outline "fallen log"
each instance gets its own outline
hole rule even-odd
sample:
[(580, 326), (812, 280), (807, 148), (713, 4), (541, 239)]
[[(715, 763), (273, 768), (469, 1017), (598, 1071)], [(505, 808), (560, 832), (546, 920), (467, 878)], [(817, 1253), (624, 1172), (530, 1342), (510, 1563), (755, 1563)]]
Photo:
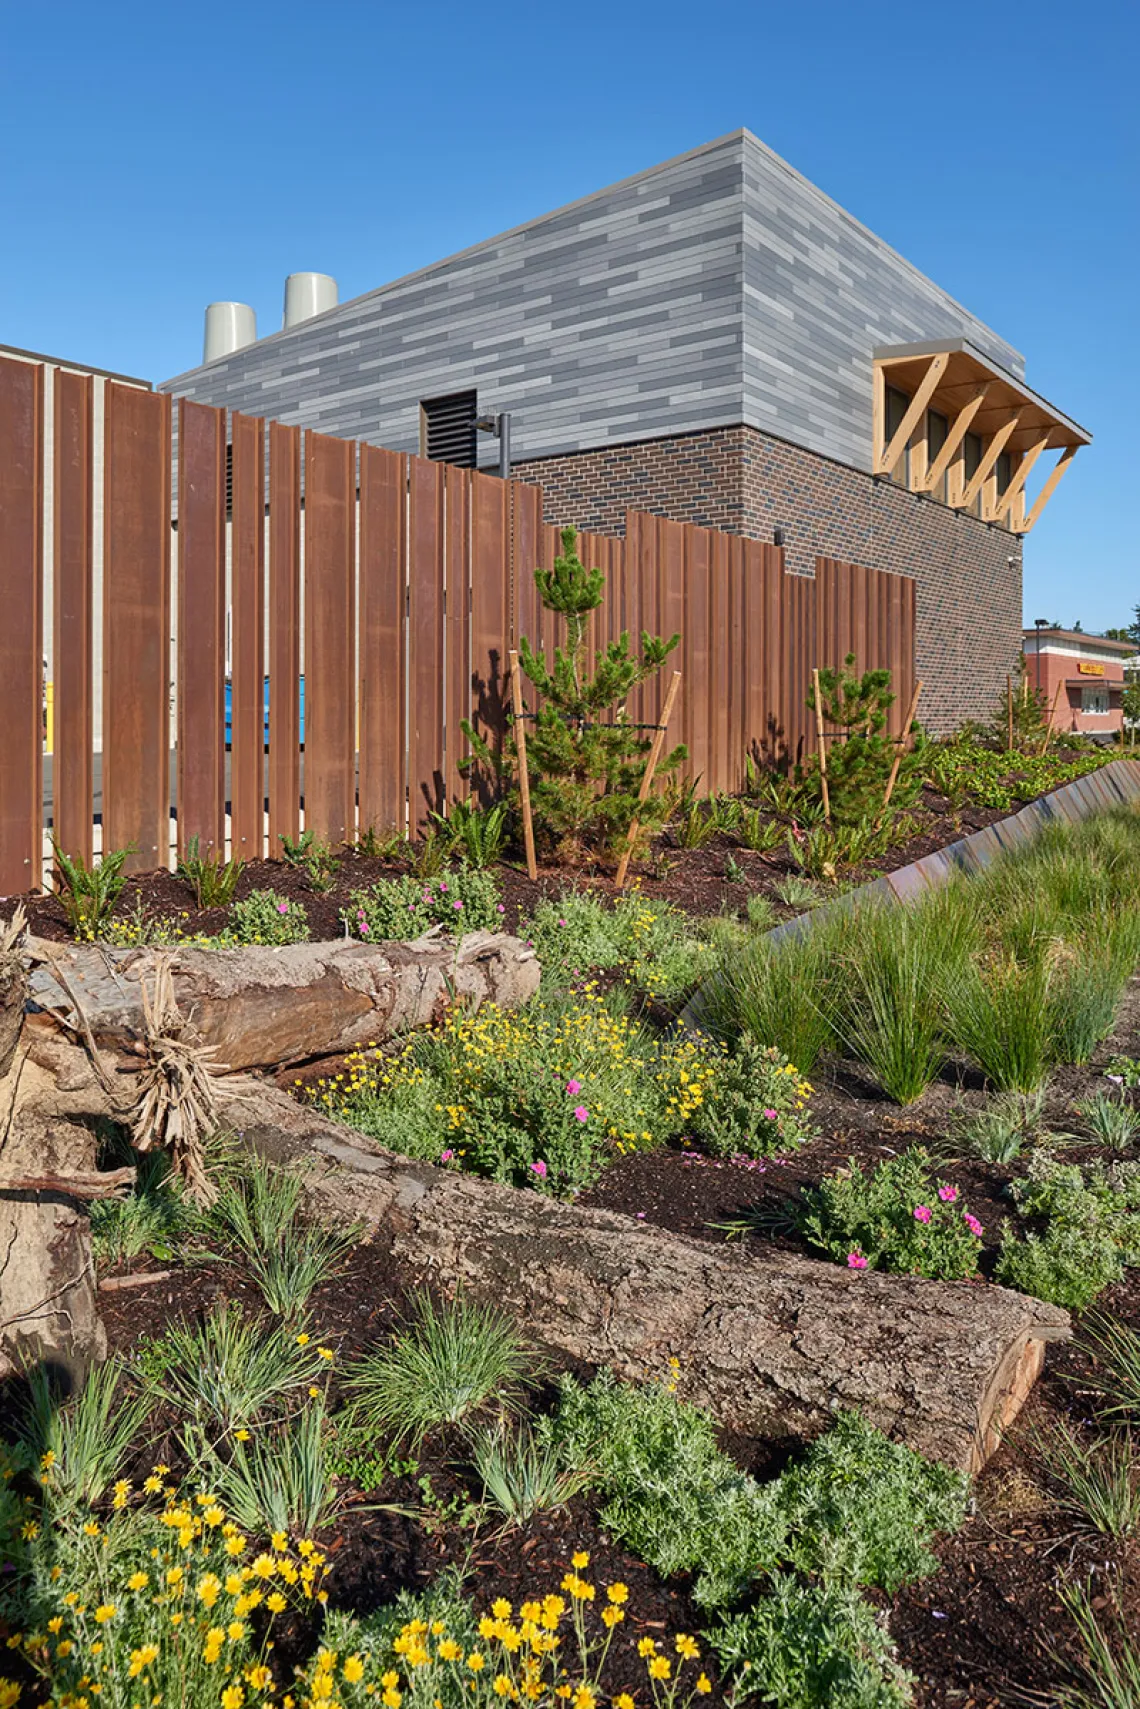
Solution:
[(196, 1075), (202, 1091), (226, 1084), (228, 1119), (240, 1121), (251, 1095), (249, 1079), (219, 1069), (277, 1068), (318, 1054), (337, 1053), (438, 1020), (452, 1001), (522, 1003), (536, 991), (541, 972), (532, 951), (515, 938), (478, 932), (458, 943), (435, 936), (404, 944), (323, 943), (213, 951), (189, 947), (161, 952), (22, 940), (18, 929), (0, 934), (0, 1380), (32, 1361), (60, 1366), (73, 1383), (106, 1352), (84, 1201), (121, 1190), (123, 1177), (96, 1169), (96, 1124), (107, 1117), (129, 1129), (139, 1149), (157, 1141), (175, 1149), (197, 1118), (187, 1102)]
[(1022, 1405), (1043, 1363), (1045, 1343), (1070, 1335), (1067, 1312), (997, 1286), (862, 1273), (770, 1249), (759, 1258), (741, 1246), (718, 1245), (669, 1233), (615, 1213), (579, 1207), (400, 1158), (267, 1086), (252, 1107), (234, 1105), (229, 1118), (249, 1146), (281, 1162), (309, 1161), (306, 1189), (317, 1215), (344, 1224), (361, 1223), (390, 1240), (398, 1257), (511, 1312), (541, 1348), (635, 1380), (664, 1374), (672, 1357), (680, 1361), (680, 1393), (712, 1412), (726, 1426), (746, 1434), (812, 1434), (840, 1407), (857, 1407), (884, 1432), (934, 1458), (969, 1471), (981, 1467)]
[[(516, 938), (476, 931), (458, 942), (431, 934), (411, 942), (370, 945), (347, 941), (217, 950), (188, 947), (162, 952), (171, 964), (173, 997), (197, 1044), (212, 1049), (219, 1065), (230, 1071), (285, 1066), (318, 1056), (338, 1054), (439, 1021), (451, 1003), (493, 1001), (507, 1008), (527, 1001), (537, 990), (541, 971), (533, 952)], [(61, 1015), (74, 1023), (78, 1001), (96, 1047), (129, 1057), (145, 1053), (146, 1018), (141, 984), (154, 978), (156, 951), (85, 945), (62, 946), (32, 939), (28, 947), (39, 962), (30, 976), (29, 995), (46, 1012), (33, 1021), (53, 1028)]]

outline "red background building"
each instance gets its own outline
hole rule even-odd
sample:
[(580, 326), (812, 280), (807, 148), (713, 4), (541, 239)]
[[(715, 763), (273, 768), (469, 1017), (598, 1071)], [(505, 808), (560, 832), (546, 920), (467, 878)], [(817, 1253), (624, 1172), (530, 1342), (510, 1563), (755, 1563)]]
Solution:
[(1124, 662), (1137, 654), (1136, 644), (1083, 633), (1054, 628), (1033, 628), (1023, 630), (1025, 655), (1030, 686), (1040, 688), (1049, 708), (1055, 707), (1053, 729), (1076, 731), (1108, 739), (1121, 731), (1123, 723), (1122, 696), (1125, 683)]

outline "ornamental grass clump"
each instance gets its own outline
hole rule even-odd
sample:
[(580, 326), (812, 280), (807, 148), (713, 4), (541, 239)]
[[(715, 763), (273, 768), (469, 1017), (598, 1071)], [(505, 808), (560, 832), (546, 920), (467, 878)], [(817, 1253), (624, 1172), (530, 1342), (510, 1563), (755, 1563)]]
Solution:
[(932, 1177), (930, 1156), (917, 1146), (876, 1166), (868, 1176), (855, 1160), (803, 1193), (798, 1226), (810, 1245), (856, 1272), (870, 1268), (947, 1280), (971, 1277), (977, 1272), (983, 1229), (951, 1182)]
[(477, 930), (500, 930), (503, 912), (498, 885), (490, 872), (467, 865), (422, 879), (410, 874), (379, 881), (369, 888), (352, 890), (348, 904), (340, 914), (347, 934), (371, 942), (415, 939), (435, 926), (444, 929), (458, 937)]
[(425, 1293), (415, 1303), (412, 1317), (391, 1345), (369, 1353), (354, 1366), (348, 1378), (352, 1424), (417, 1446), (433, 1427), (466, 1425), (490, 1408), (506, 1414), (518, 1409), (525, 1388), (535, 1379), (538, 1369), (534, 1357), (525, 1349), (513, 1324), (503, 1315), (462, 1296), (440, 1307)]
[(357, 1239), (358, 1229), (339, 1230), (306, 1221), (300, 1212), (304, 1181), (299, 1173), (276, 1166), (254, 1155), (231, 1160), (219, 1173), (218, 1195), (210, 1214), (213, 1227), (238, 1250), (242, 1266), (256, 1283), (270, 1312), (287, 1319), (301, 1312), (316, 1289), (338, 1271)]
[(178, 1411), (189, 1427), (201, 1429), (213, 1440), (228, 1436), (266, 1416), (282, 1416), (298, 1409), (306, 1392), (311, 1399), (320, 1390), (315, 1387), (331, 1359), (331, 1351), (314, 1345), (310, 1333), (276, 1324), (268, 1326), (235, 1303), (216, 1307), (195, 1326), (181, 1324), (171, 1327), (151, 1351), (158, 1374), (153, 1385), (155, 1394)]
[(25, 1394), (16, 1416), (17, 1439), (37, 1471), (42, 1503), (52, 1522), (63, 1524), (79, 1509), (94, 1506), (106, 1496), (132, 1449), (151, 1408), (149, 1397), (131, 1391), (122, 1363), (115, 1359), (90, 1370), (81, 1388), (67, 1400), (62, 1397), (50, 1372), (42, 1365), (28, 1369)]
[(715, 1033), (732, 1041), (747, 1035), (761, 1046), (775, 1047), (805, 1075), (811, 1075), (822, 1053), (834, 1044), (837, 1001), (834, 970), (845, 924), (837, 919), (824, 919), (815, 929), (775, 941), (761, 937), (726, 955), (702, 989), (698, 1009), (700, 1022)]
[[(612, 855), (626, 838), (635, 817), (645, 833), (660, 825), (667, 811), (663, 794), (653, 790), (644, 802), (637, 799), (652, 738), (626, 715), (627, 698), (638, 685), (657, 675), (680, 639), (677, 635), (666, 641), (642, 632), (640, 658), (631, 653), (629, 632), (598, 646), (590, 668), (590, 619), (604, 601), (605, 578), (601, 570), (585, 568), (578, 555), (576, 528), (561, 530), (562, 549), (551, 570), (535, 570), (535, 580), (544, 608), (565, 622), (566, 645), (555, 647), (552, 663), (523, 636), (519, 644), (520, 667), (541, 698), (538, 711), (528, 716), (526, 745), (535, 835), (541, 849), (573, 863), (593, 855)], [(472, 747), (475, 763), (512, 783), (512, 806), (517, 799), (516, 760), (513, 741), (504, 757), (493, 753), (482, 736), (466, 721), (462, 727)], [(665, 782), (686, 756), (680, 745), (662, 755), (655, 776)]]

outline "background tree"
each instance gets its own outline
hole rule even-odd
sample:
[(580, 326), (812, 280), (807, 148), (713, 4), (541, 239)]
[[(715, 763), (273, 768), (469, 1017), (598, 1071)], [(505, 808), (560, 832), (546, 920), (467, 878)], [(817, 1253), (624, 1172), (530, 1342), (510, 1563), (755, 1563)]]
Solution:
[[(680, 638), (676, 634), (666, 641), (642, 631), (640, 658), (631, 652), (628, 631), (598, 651), (592, 673), (588, 668), (588, 633), (591, 614), (602, 606), (606, 580), (601, 569), (587, 569), (578, 556), (576, 528), (561, 530), (562, 550), (551, 570), (536, 569), (535, 580), (544, 607), (566, 621), (566, 644), (555, 648), (551, 662), (523, 636), (519, 644), (520, 666), (540, 698), (535, 712), (528, 709), (527, 754), (536, 839), (544, 852), (572, 862), (591, 855), (610, 855), (624, 839), (635, 815), (648, 833), (661, 824), (666, 808), (659, 793), (640, 806), (636, 801), (652, 736), (628, 720), (626, 702), (634, 687), (658, 673)], [(494, 767), (516, 796), (516, 749), (513, 738), (497, 767), (485, 741), (467, 724), (463, 725), (478, 762)], [(678, 745), (658, 762), (657, 777), (667, 778), (688, 754)]]

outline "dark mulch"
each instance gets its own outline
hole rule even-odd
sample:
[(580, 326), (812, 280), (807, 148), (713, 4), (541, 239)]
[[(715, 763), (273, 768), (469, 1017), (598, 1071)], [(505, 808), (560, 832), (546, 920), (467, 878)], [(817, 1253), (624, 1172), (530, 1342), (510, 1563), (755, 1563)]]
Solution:
[[(670, 832), (655, 841), (648, 858), (633, 873), (646, 896), (671, 903), (698, 917), (741, 912), (751, 895), (767, 895), (780, 919), (794, 913), (775, 895), (775, 887), (795, 869), (782, 847), (767, 854), (754, 853), (719, 835), (700, 849), (681, 849)], [(269, 888), (304, 905), (314, 939), (342, 937), (340, 914), (352, 890), (407, 871), (406, 866), (346, 850), (337, 859), (335, 883), (328, 892), (315, 892), (304, 870), (283, 861), (249, 861), (238, 882), (236, 896), (243, 899), (256, 889)], [(976, 808), (955, 813), (947, 800), (927, 790), (913, 816), (921, 822), (918, 834), (893, 848), (871, 867), (852, 869), (844, 879), (855, 884), (905, 865), (1008, 815), (1002, 811)], [(132, 915), (140, 902), (146, 916), (173, 919), (186, 934), (216, 934), (226, 926), (226, 909), (198, 910), (189, 886), (173, 872), (158, 870), (129, 878), (114, 911), (120, 916)], [(585, 886), (605, 897), (615, 894), (611, 870), (572, 869), (559, 866), (540, 866), (537, 882), (532, 883), (516, 863), (502, 863), (494, 870), (505, 904), (504, 929), (513, 932), (542, 897), (557, 896), (570, 886)], [(0, 899), (0, 918), (9, 918), (18, 901), (24, 902), (33, 934), (60, 942), (70, 937), (63, 908), (55, 895), (31, 894)], [(731, 859), (740, 878), (725, 877)]]

